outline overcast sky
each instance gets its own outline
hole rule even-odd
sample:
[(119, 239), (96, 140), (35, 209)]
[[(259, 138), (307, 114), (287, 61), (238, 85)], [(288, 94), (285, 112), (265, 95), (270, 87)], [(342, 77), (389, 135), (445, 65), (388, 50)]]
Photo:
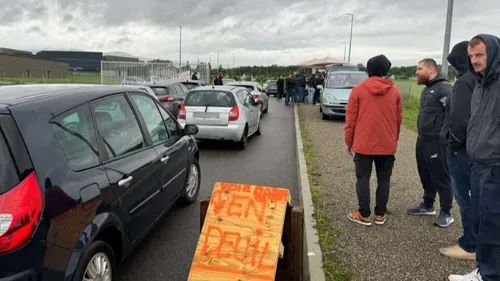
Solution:
[[(351, 62), (365, 64), (369, 57), (383, 53), (396, 65), (414, 65), (422, 57), (432, 57), (440, 62), (443, 47), (447, 0), (312, 0), (308, 1), (290, 0), (145, 0), (138, 1), (126, 0), (0, 0), (0, 47), (4, 47), (34, 51), (75, 49), (88, 51), (125, 52), (138, 57), (151, 59), (158, 58), (179, 61), (179, 25), (182, 25), (182, 61), (209, 61), (211, 55), (212, 64), (216, 65), (218, 48), (220, 52), (219, 62), (225, 66), (232, 66), (234, 53), (235, 65), (297, 64), (305, 60), (329, 56), (344, 59), (344, 42), (349, 42), (350, 18), (346, 13), (354, 13), (354, 25)], [(468, 39), (478, 33), (491, 33), (500, 36), (500, 0), (455, 0), (451, 44)]]

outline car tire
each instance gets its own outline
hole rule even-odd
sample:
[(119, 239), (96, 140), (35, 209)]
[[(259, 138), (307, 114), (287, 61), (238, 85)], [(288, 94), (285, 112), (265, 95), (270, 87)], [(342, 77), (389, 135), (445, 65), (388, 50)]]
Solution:
[(90, 244), (90, 245), (84, 253), (80, 261), (73, 279), (75, 281), (83, 281), (85, 278), (90, 279), (87, 271), (89, 264), (93, 263), (95, 268), (95, 263), (98, 262), (97, 258), (106, 263), (110, 267), (109, 271), (104, 271), (105, 274), (109, 272), (111, 275), (111, 280), (116, 280), (115, 276), (116, 270), (116, 262), (113, 250), (109, 244), (101, 240), (97, 240)]
[(322, 116), (322, 120), (327, 120), (330, 118), (325, 114), (323, 112)]
[(258, 129), (256, 132), (256, 135), (259, 136), (262, 134), (261, 128), (262, 118), (262, 116), (259, 120)]
[(184, 188), (183, 195), (181, 198), (181, 203), (184, 205), (190, 205), (196, 201), (200, 191), (201, 179), (201, 171), (198, 159), (194, 158), (188, 170), (188, 173), (186, 178), (186, 182)]
[(319, 110), (321, 114), (323, 111), (321, 106), (319, 106)]
[(238, 143), (238, 147), (241, 151), (242, 150), (246, 149), (248, 141), (248, 127), (245, 127), (244, 131), (240, 140)]

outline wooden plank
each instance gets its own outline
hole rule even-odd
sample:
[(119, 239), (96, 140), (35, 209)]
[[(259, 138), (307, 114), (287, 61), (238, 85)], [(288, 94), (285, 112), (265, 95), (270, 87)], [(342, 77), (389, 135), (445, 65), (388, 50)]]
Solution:
[(216, 182), (206, 214), (195, 254), (192, 263), (188, 281), (209, 281), (213, 280), (222, 281), (275, 280), (276, 271), (279, 255), (286, 209), (290, 199), (289, 189), (232, 183), (222, 183)]
[(208, 209), (209, 204), (210, 200), (209, 198), (205, 199), (200, 202), (200, 232), (202, 231), (204, 222), (205, 220)]

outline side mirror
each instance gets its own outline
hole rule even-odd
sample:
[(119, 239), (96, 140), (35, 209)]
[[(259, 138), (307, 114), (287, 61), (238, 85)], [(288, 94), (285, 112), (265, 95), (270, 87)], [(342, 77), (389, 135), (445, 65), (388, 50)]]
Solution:
[(199, 130), (198, 126), (197, 126), (193, 124), (186, 124), (183, 129), (183, 133), (186, 135), (195, 135), (197, 134)]

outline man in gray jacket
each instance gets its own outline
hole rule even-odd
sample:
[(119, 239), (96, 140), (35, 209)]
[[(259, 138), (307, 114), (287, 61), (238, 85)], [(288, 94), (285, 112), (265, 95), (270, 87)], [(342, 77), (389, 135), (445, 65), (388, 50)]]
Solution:
[(500, 38), (491, 35), (481, 34), (471, 39), (468, 45), (468, 53), (471, 63), (470, 67), (476, 74), (477, 82), (473, 91), (471, 105), (471, 112), (467, 132), (466, 148), (472, 162), (471, 167), (471, 209), (469, 215), (477, 217), (475, 227), (478, 231), (478, 242), (476, 248), (476, 261), (478, 265), (477, 269), (466, 275), (451, 275), (447, 278), (451, 281), (500, 281)]

